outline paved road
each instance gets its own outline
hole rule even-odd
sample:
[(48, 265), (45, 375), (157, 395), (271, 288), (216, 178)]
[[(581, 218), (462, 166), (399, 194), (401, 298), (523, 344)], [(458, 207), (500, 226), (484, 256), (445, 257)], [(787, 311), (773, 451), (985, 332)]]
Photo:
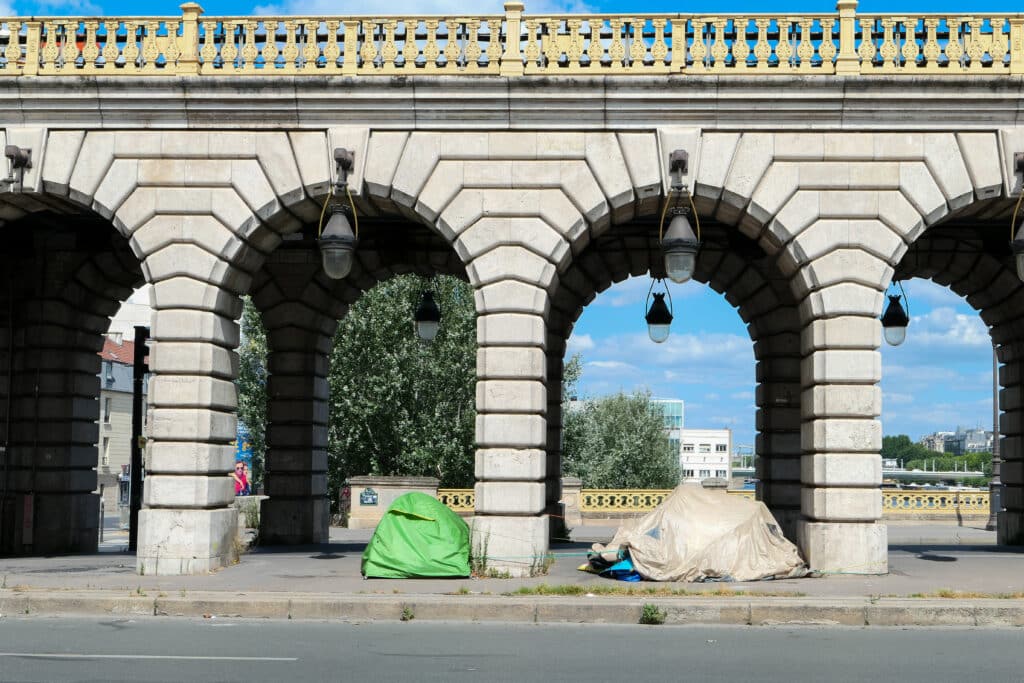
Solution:
[(226, 620), (111, 619), (96, 620), (0, 618), (0, 681), (267, 681), (301, 680), (482, 682), (563, 681), (711, 681), (785, 683), (797, 681), (934, 683), (938, 681), (977, 680), (993, 683), (1022, 680), (1019, 630), (937, 629), (766, 628), (568, 625), (560, 626), (416, 623), (340, 623)]

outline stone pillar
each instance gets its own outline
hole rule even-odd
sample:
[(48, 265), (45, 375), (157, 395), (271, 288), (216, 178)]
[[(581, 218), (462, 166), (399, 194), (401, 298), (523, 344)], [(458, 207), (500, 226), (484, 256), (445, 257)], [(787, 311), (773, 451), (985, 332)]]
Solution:
[(295, 348), (295, 339), (290, 344), (286, 334), (279, 332), (268, 334), (269, 357), (267, 449), (265, 467), (265, 493), (270, 497), (262, 504), (260, 539), (268, 543), (289, 544), (323, 543), (329, 540), (330, 505), (327, 493), (328, 356), (326, 352), (312, 348)]
[(478, 449), (476, 455), (475, 517), (472, 525), (474, 554), (485, 557), (488, 568), (505, 571), (515, 576), (530, 575), (542, 560), (549, 543), (549, 522), (546, 514), (547, 438), (545, 416), (547, 401), (545, 385), (547, 361), (545, 353), (545, 327), (543, 316), (520, 313), (484, 314), (478, 317), (478, 370), (476, 439)]
[(999, 545), (1024, 545), (1024, 447), (1024, 378), (1024, 342), (1000, 344), (997, 350), (997, 355), (1000, 362), (999, 377), (1001, 388), (999, 396), (1000, 424), (1000, 456), (1002, 460), (1000, 475), (1002, 486), (1000, 503), (1003, 509), (998, 512), (997, 536)]
[[(234, 487), (229, 473), (233, 464), (237, 401), (236, 393), (238, 329), (236, 321), (242, 312), (240, 299), (215, 286), (184, 277), (176, 277), (154, 283), (151, 298), (154, 310), (151, 333), (149, 402), (150, 412), (143, 508), (140, 515), (137, 567), (140, 574), (176, 575), (204, 573), (230, 564), (237, 557), (234, 545), (238, 515), (233, 507)], [(201, 302), (210, 302), (210, 311), (189, 308)]]
[(806, 313), (832, 310), (842, 314), (832, 317), (813, 317), (804, 328), (801, 336), (803, 393), (801, 397), (802, 429), (802, 518), (798, 530), (799, 544), (813, 570), (861, 574), (887, 573), (887, 533), (882, 518), (880, 445), (881, 441), (880, 407), (880, 326), (875, 309), (880, 306), (881, 293), (866, 287), (842, 284), (810, 294), (802, 307)]
[(562, 381), (564, 364), (565, 340), (549, 334), (547, 353), (547, 379), (545, 389), (547, 397), (546, 414), (546, 424), (547, 430), (545, 495), (546, 499), (545, 511), (550, 517), (549, 538), (567, 539), (568, 531), (563, 503), (562, 456), (563, 425), (562, 412)]
[(6, 533), (4, 553), (37, 555), (72, 552), (95, 552), (98, 543), (99, 497), (95, 495), (98, 429), (97, 425), (100, 359), (97, 353), (102, 342), (101, 335), (50, 328), (49, 341), (43, 341), (46, 327), (30, 324), (16, 333), (10, 450), (7, 455), (6, 488), (14, 513), (13, 535)]
[(755, 470), (757, 479), (758, 498), (768, 506), (788, 538), (795, 539), (801, 506), (800, 381), (800, 358), (799, 336), (789, 331), (759, 338), (755, 343), (757, 385), (756, 398), (757, 407), (756, 424), (757, 429)]

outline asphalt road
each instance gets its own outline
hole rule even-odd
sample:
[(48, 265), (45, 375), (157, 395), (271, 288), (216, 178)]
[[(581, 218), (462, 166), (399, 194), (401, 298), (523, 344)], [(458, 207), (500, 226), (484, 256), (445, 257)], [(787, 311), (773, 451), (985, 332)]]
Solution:
[(203, 681), (452, 681), (508, 682), (537, 681), (716, 681), (768, 683), (878, 681), (896, 680), (905, 683), (967, 680), (1020, 682), (1024, 676), (1019, 651), (1023, 636), (1020, 630), (962, 629), (872, 629), (796, 627), (728, 627), (563, 625), (558, 626), (416, 623), (339, 623), (166, 618), (85, 620), (0, 618), (0, 681)]

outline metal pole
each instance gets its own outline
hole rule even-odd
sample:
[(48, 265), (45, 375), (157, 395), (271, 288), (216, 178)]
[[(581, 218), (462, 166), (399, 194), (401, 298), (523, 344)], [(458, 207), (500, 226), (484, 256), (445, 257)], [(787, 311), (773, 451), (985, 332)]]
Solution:
[(149, 337), (148, 327), (135, 326), (135, 333), (133, 367), (133, 388), (130, 477), (129, 520), (129, 552), (137, 551), (138, 531), (138, 517), (142, 499), (142, 397), (143, 381), (146, 371), (146, 342)]
[(990, 516), (985, 530), (998, 531), (998, 513), (1001, 509), (1001, 487), (1000, 472), (1001, 468), (1000, 443), (998, 377), (998, 361), (996, 347), (993, 342), (992, 353), (993, 381), (992, 385), (993, 399), (993, 436), (992, 459), (992, 474), (989, 487), (990, 495)]

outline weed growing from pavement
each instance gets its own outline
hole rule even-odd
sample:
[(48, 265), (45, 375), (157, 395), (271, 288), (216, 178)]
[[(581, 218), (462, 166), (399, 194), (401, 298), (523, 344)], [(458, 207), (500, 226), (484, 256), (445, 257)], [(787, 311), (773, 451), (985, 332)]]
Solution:
[(504, 594), (511, 595), (592, 596), (630, 597), (654, 596), (659, 597), (805, 597), (806, 593), (794, 592), (774, 592), (748, 591), (721, 587), (710, 590), (691, 590), (666, 586), (630, 586), (594, 584), (575, 584), (559, 585), (539, 584), (535, 586), (525, 586)]
[(923, 593), (919, 592), (910, 594), (906, 597), (928, 599), (934, 598), (947, 599), (998, 599), (1002, 600), (1017, 599), (1024, 599), (1024, 592), (996, 593), (990, 593), (971, 591), (961, 591), (950, 589), (941, 589), (931, 593)]
[(414, 613), (411, 607), (407, 606), (403, 606), (400, 618), (400, 621), (406, 622), (410, 621), (414, 619)]
[(667, 612), (650, 603), (643, 605), (639, 623), (647, 625), (660, 625), (664, 624), (667, 616)]

